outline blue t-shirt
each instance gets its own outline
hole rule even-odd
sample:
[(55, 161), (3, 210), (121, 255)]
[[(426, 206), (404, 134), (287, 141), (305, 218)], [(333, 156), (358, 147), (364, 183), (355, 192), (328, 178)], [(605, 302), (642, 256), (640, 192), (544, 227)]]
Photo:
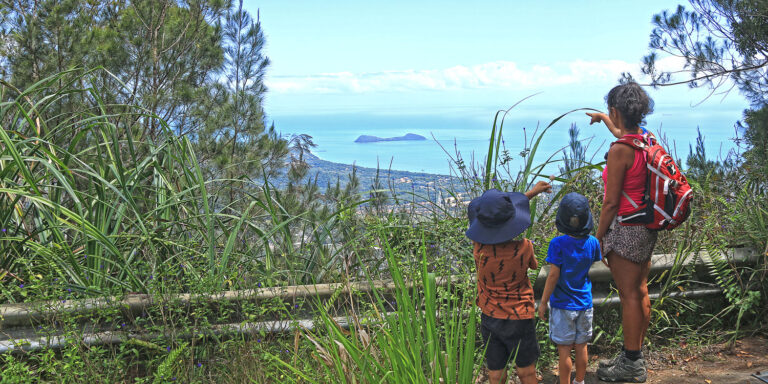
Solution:
[(545, 261), (560, 268), (560, 277), (550, 298), (550, 307), (568, 310), (585, 310), (592, 307), (592, 295), (591, 291), (592, 285), (587, 273), (593, 263), (602, 259), (599, 242), (594, 236), (576, 238), (566, 235), (552, 238), (549, 245), (547, 257)]

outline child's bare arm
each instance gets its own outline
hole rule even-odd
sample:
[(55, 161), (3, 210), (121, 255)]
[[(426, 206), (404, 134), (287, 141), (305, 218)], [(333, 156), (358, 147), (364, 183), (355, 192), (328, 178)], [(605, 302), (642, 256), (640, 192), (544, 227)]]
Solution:
[(541, 300), (539, 304), (538, 311), (538, 315), (541, 320), (546, 321), (546, 317), (548, 304), (550, 297), (559, 279), (560, 273), (560, 269), (557, 265), (550, 264), (549, 272), (547, 278)]
[(528, 191), (524, 193), (529, 200), (541, 193), (544, 192), (550, 193), (552, 191), (552, 187), (550, 183), (544, 181), (540, 181), (535, 185)]
[(601, 122), (602, 121), (613, 135), (617, 138), (621, 138), (621, 131), (615, 125), (612, 121), (609, 116), (603, 113), (585, 113), (591, 117), (590, 125)]

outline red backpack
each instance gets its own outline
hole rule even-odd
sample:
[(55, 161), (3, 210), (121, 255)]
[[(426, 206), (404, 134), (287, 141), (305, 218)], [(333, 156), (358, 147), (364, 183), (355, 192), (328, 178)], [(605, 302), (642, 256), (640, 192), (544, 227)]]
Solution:
[(654, 135), (648, 132), (646, 136), (647, 143), (635, 138), (624, 137), (614, 142), (630, 146), (637, 150), (646, 151), (647, 170), (647, 179), (642, 202), (635, 202), (622, 190), (623, 195), (634, 208), (632, 212), (618, 217), (619, 223), (623, 225), (644, 225), (651, 230), (674, 229), (687, 219), (690, 213), (690, 206), (693, 196), (691, 187), (673, 159), (657, 141)]

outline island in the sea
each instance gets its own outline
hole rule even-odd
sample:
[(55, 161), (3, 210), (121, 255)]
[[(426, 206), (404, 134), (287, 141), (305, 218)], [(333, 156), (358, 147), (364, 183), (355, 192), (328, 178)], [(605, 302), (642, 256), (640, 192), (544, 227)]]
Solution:
[(406, 135), (397, 137), (385, 138), (375, 137), (377, 136), (363, 135), (359, 136), (354, 142), (359, 143), (386, 142), (384, 141), (413, 141), (426, 140), (426, 138), (420, 135), (411, 133), (407, 133)]

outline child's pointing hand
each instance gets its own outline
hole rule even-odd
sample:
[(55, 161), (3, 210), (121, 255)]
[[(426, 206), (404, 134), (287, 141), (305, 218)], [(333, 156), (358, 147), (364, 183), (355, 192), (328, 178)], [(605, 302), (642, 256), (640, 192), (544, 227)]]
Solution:
[(543, 192), (552, 193), (552, 185), (545, 181), (539, 181), (528, 191), (525, 194), (528, 199), (531, 199), (539, 194)]

